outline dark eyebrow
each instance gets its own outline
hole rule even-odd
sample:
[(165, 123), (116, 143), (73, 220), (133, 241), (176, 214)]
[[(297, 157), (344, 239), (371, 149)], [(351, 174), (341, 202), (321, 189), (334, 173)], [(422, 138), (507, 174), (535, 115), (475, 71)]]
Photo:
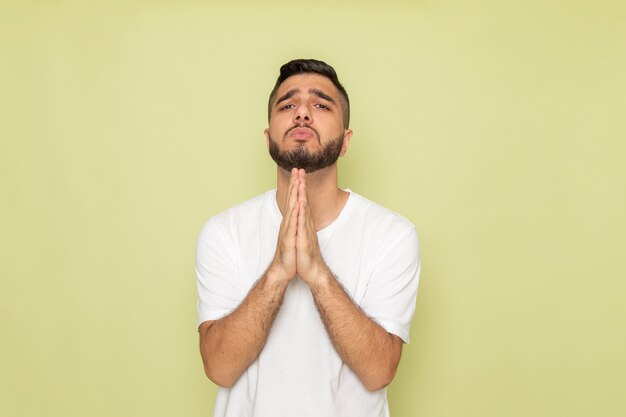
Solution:
[[(331, 103), (335, 104), (335, 100), (321, 90), (317, 89), (309, 89), (308, 92)], [(282, 96), (278, 98), (274, 106), (276, 106), (281, 102), (289, 99), (301, 91), (296, 88), (290, 90)]]
[(281, 102), (289, 99), (295, 95), (295, 94), (300, 92), (300, 90), (296, 88), (297, 89), (292, 89), (282, 96), (278, 98), (275, 104), (275, 106), (279, 104)]
[(321, 98), (334, 104), (335, 102), (330, 96), (326, 94), (322, 91), (318, 89), (310, 89), (308, 93), (313, 94)]

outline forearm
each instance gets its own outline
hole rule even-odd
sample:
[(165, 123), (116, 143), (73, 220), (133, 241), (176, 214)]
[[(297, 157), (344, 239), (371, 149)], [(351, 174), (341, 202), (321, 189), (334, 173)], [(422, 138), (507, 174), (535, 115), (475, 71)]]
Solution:
[(400, 357), (402, 342), (398, 337), (391, 334), (364, 314), (362, 310), (352, 301), (343, 288), (332, 274), (324, 272), (324, 277), (311, 287), (314, 299), (318, 310), (336, 350), (342, 359), (357, 375), (368, 390), (377, 390), (389, 384), (394, 377)]
[(256, 358), (262, 349), (267, 339), (273, 321), (280, 307), (288, 282), (277, 279), (269, 270), (256, 284), (241, 304), (230, 314), (205, 326), (201, 325), (200, 330), (200, 350), (204, 365), (205, 372), (210, 379), (218, 385), (228, 387), (233, 385), (241, 375)]

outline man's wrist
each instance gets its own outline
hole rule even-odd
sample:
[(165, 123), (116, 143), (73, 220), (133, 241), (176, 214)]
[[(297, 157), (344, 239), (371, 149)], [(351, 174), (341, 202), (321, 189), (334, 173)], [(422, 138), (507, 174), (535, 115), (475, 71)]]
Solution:
[(315, 279), (311, 281), (310, 287), (313, 292), (323, 292), (329, 289), (332, 284), (336, 279), (330, 270), (325, 265), (320, 268), (317, 274)]
[(289, 274), (283, 269), (272, 264), (268, 269), (265, 274), (265, 282), (272, 287), (286, 287), (293, 277), (289, 276)]

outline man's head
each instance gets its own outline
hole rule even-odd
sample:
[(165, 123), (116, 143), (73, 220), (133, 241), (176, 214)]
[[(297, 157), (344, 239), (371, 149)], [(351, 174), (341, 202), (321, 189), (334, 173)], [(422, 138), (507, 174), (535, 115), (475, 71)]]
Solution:
[(265, 131), (268, 148), (273, 159), (282, 168), (289, 171), (293, 168), (303, 168), (307, 172), (313, 172), (333, 165), (339, 156), (343, 156), (353, 132), (348, 128), (349, 118), (349, 101), (346, 91), (341, 85), (333, 68), (324, 62), (313, 60), (294, 60), (282, 66), (275, 86), (270, 95), (268, 106), (269, 127)]
[(344, 128), (348, 130), (350, 118), (350, 107), (348, 94), (339, 81), (338, 77), (333, 67), (322, 61), (311, 59), (296, 59), (285, 64), (280, 68), (280, 72), (274, 87), (270, 94), (268, 104), (268, 122), (271, 118), (272, 106), (277, 94), (277, 92), (281, 84), (287, 79), (292, 76), (302, 74), (319, 74), (329, 79), (336, 88), (340, 98), (342, 111)]

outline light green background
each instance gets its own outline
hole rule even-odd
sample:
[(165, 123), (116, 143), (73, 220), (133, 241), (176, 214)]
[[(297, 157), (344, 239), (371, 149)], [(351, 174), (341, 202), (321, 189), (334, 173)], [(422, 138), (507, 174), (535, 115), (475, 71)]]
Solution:
[(349, 2), (162, 2), (5, 2), (0, 5), (0, 415), (9, 417), (211, 416), (215, 387), (204, 377), (197, 347), (195, 304), (194, 245), (199, 229), (209, 216), (275, 186), (275, 170), (265, 150), (266, 100), (281, 64), (295, 57), (317, 57), (334, 65), (352, 98), (354, 139), (340, 166), (341, 184), (408, 217), (417, 227), (421, 239), (423, 271), (412, 335), (389, 393), (392, 417), (555, 417), (626, 417), (626, 168), (626, 7), (622, 1), (428, 1), (375, 3)]

